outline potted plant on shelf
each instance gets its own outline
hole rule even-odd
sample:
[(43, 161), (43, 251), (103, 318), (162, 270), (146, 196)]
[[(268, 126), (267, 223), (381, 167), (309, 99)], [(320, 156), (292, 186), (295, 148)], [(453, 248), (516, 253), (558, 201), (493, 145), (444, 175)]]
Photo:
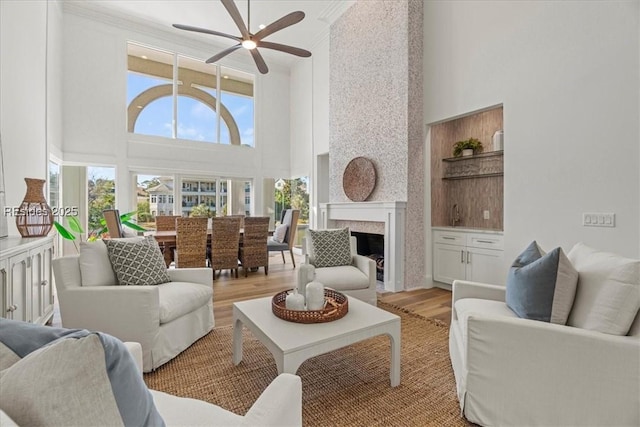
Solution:
[(453, 148), (453, 157), (470, 156), (479, 153), (483, 151), (483, 147), (482, 142), (475, 138), (469, 138), (469, 139), (456, 142)]

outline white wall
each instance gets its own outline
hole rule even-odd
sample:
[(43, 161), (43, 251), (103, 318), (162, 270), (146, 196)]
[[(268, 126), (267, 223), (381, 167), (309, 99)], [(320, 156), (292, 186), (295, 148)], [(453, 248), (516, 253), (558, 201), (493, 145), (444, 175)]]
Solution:
[[(500, 103), (504, 104), (505, 160), (505, 258), (509, 263), (534, 238), (547, 250), (560, 245), (567, 251), (579, 240), (591, 246), (636, 258), (640, 256), (640, 224), (639, 35), (639, 1), (510, 2), (498, 1), (426, 1), (424, 14), (425, 122), (431, 123)], [(591, 228), (581, 226), (582, 212), (616, 212), (616, 228)]]
[(292, 66), (290, 77), (291, 99), (290, 103), (291, 107), (290, 113), (291, 171), (291, 177), (309, 176), (312, 170), (313, 150), (312, 140), (313, 136), (312, 124), (313, 114), (312, 109), (313, 97), (309, 90), (312, 87), (313, 77), (312, 73), (313, 65), (312, 59), (303, 59), (298, 61)]
[[(46, 49), (47, 3), (38, 1), (25, 2), (11, 1), (0, 1), (0, 130), (4, 160), (6, 202), (8, 207), (19, 206), (26, 192), (25, 177), (45, 179), (47, 168), (46, 133)], [(9, 235), (18, 235), (14, 217), (8, 217)], [(58, 52), (51, 52), (54, 56)]]
[(312, 227), (318, 228), (319, 203), (329, 203), (329, 85), (330, 65), (329, 54), (330, 43), (328, 35), (322, 39), (314, 46), (312, 61), (312, 82), (311, 87), (313, 124), (312, 122), (313, 144), (312, 150), (313, 160), (313, 190), (310, 196), (310, 222)]
[(269, 63), (270, 72), (264, 76), (258, 73), (248, 55), (244, 58), (241, 51), (235, 54), (238, 59), (226, 59), (224, 65), (256, 74), (255, 111), (256, 132), (254, 149), (186, 141), (161, 141), (157, 138), (127, 134), (126, 129), (126, 99), (127, 41), (134, 41), (199, 58), (207, 58), (217, 47), (188, 39), (183, 33), (169, 28), (165, 31), (139, 24), (129, 24), (119, 18), (104, 17), (91, 12), (81, 11), (77, 7), (65, 9), (64, 22), (64, 140), (63, 147), (65, 163), (86, 163), (117, 166), (117, 204), (120, 209), (131, 209), (131, 190), (129, 169), (177, 172), (251, 178), (255, 180), (257, 214), (261, 213), (262, 188), (261, 181), (263, 177), (286, 176), (290, 175), (289, 140), (289, 74), (288, 69)]

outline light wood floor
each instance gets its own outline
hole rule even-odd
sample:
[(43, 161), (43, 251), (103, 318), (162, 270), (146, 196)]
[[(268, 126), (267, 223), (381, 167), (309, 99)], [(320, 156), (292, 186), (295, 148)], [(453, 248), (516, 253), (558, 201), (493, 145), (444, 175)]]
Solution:
[[(232, 325), (232, 306), (233, 302), (262, 297), (271, 296), (280, 291), (293, 288), (297, 282), (297, 270), (292, 267), (290, 255), (286, 254), (286, 263), (283, 264), (281, 254), (275, 253), (270, 256), (269, 274), (265, 275), (262, 268), (257, 272), (250, 272), (247, 278), (244, 277), (244, 271), (240, 268), (238, 279), (232, 277), (227, 270), (213, 282), (214, 292), (214, 315), (216, 327)], [(440, 288), (433, 288), (429, 289), (420, 289), (404, 292), (379, 294), (379, 300), (416, 312), (424, 317), (438, 319), (449, 325), (451, 313), (451, 292)], [(62, 327), (58, 307), (56, 302), (52, 326)], [(299, 266), (303, 261), (303, 256), (296, 256), (296, 265)]]
[[(244, 271), (240, 269), (238, 279), (232, 278), (228, 272), (223, 272), (221, 276), (214, 281), (214, 314), (216, 327), (230, 325), (232, 324), (232, 304), (237, 301), (262, 297), (271, 296), (280, 291), (294, 287), (297, 282), (297, 268), (293, 269), (289, 254), (286, 255), (286, 263), (282, 264), (282, 257), (276, 253), (270, 257), (269, 273), (266, 277), (262, 268), (257, 272), (250, 272), (247, 278), (244, 277)], [(440, 288), (433, 288), (429, 289), (420, 289), (404, 292), (379, 294), (379, 300), (408, 309), (425, 317), (438, 319), (448, 324), (450, 323), (451, 309), (451, 292)], [(297, 256), (295, 265), (299, 266), (303, 261), (303, 256)]]

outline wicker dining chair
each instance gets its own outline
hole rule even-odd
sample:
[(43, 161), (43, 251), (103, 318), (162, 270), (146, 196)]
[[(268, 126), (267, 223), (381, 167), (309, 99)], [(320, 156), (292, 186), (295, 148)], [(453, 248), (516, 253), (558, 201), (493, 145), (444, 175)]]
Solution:
[(240, 220), (240, 227), (241, 229), (244, 228), (244, 223), (245, 215), (237, 214), (239, 215), (226, 215), (226, 217), (235, 218), (239, 218)]
[(268, 272), (269, 259), (267, 245), (270, 217), (246, 217), (244, 220), (244, 226), (243, 243), (240, 249), (240, 261), (245, 273), (245, 277), (247, 277), (249, 268), (264, 267), (266, 276)]
[(222, 270), (228, 269), (235, 273), (235, 277), (238, 278), (238, 261), (239, 245), (240, 223), (240, 217), (216, 217), (212, 218), (212, 230), (210, 260), (210, 264), (214, 271), (213, 277), (215, 281), (215, 271)]
[(207, 218), (196, 218), (198, 217), (184, 218), (181, 217), (176, 219), (176, 248), (174, 258), (176, 268), (183, 268), (206, 267), (207, 233)]
[[(155, 218), (157, 231), (169, 231), (176, 230), (176, 219), (182, 216), (160, 215)], [(161, 247), (167, 268), (173, 260), (173, 258), (175, 247), (174, 245), (166, 245), (162, 244)]]

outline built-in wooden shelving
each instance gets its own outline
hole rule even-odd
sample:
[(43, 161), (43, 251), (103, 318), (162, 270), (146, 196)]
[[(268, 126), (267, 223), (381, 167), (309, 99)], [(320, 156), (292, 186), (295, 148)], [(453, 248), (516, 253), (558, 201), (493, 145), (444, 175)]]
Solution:
[(481, 153), (476, 155), (470, 156), (455, 157), (442, 159), (444, 163), (443, 178), (441, 179), (448, 180), (466, 179), (488, 177), (503, 176), (503, 150)]

